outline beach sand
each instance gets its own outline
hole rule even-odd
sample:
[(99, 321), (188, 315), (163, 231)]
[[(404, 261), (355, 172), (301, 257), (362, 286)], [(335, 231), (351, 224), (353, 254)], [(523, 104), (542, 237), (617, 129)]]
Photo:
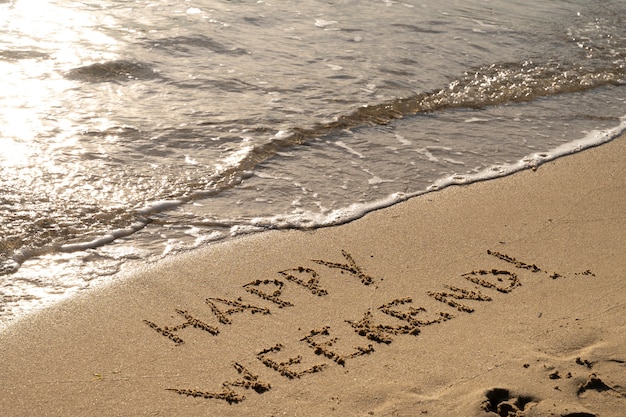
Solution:
[(123, 282), (94, 290), (28, 317), (0, 333), (0, 414), (4, 416), (313, 416), (626, 416), (626, 136), (610, 143), (500, 179), (443, 189), (376, 212), (348, 224), (312, 231), (271, 231), (185, 254), (134, 273)]

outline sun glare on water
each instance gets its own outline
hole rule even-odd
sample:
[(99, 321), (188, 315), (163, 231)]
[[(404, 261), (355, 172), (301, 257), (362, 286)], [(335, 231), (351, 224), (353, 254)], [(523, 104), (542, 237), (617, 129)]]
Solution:
[(77, 104), (64, 99), (64, 92), (76, 87), (75, 83), (64, 78), (64, 73), (74, 67), (116, 58), (116, 41), (100, 31), (102, 27), (114, 25), (114, 22), (101, 22), (80, 4), (72, 8), (61, 2), (38, 0), (15, 0), (8, 2), (0, 2), (0, 124), (0, 170), (11, 169), (15, 176), (15, 167), (26, 167), (32, 158), (41, 160), (50, 144), (57, 145), (67, 137), (68, 132), (63, 129), (67, 127), (68, 116), (77, 110)]

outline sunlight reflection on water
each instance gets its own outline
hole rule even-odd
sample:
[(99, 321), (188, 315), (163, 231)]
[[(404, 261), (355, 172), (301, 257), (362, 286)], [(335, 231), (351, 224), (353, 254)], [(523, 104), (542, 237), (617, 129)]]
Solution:
[(3, 142), (0, 154), (5, 163), (12, 165), (25, 165), (29, 154), (39, 154), (28, 149), (37, 136), (48, 136), (58, 143), (58, 135), (68, 136), (68, 121), (64, 116), (71, 111), (58, 98), (76, 84), (63, 78), (63, 72), (87, 60), (114, 59), (118, 42), (99, 31), (98, 26), (92, 15), (80, 10), (56, 6), (54, 2), (42, 0), (29, 0), (10, 3), (1, 7), (0, 24), (4, 32), (11, 34), (0, 39), (0, 69), (3, 85), (0, 101), (0, 121)]

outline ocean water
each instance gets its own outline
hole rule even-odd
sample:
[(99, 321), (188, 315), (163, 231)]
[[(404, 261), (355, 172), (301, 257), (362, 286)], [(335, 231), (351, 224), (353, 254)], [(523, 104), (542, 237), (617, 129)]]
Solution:
[(118, 279), (133, 266), (243, 234), (281, 228), (311, 228), (343, 223), (390, 204), (449, 185), (502, 176), (610, 140), (626, 128), (626, 1), (567, 0), (514, 2), (505, 0), (426, 1), (356, 0), (331, 1), (157, 0), (112, 1), (0, 0), (0, 327), (35, 310), (92, 287)]

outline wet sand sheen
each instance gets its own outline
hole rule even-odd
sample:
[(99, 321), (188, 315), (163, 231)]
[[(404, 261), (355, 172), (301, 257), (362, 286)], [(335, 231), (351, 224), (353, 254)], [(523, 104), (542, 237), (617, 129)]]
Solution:
[(345, 225), (308, 232), (277, 231), (241, 239), (184, 255), (135, 273), (123, 283), (86, 294), (23, 320), (0, 335), (2, 408), (16, 415), (277, 415), (328, 416), (500, 415), (619, 416), (626, 406), (624, 249), (626, 136), (612, 142), (502, 179), (444, 189), (377, 212)]

